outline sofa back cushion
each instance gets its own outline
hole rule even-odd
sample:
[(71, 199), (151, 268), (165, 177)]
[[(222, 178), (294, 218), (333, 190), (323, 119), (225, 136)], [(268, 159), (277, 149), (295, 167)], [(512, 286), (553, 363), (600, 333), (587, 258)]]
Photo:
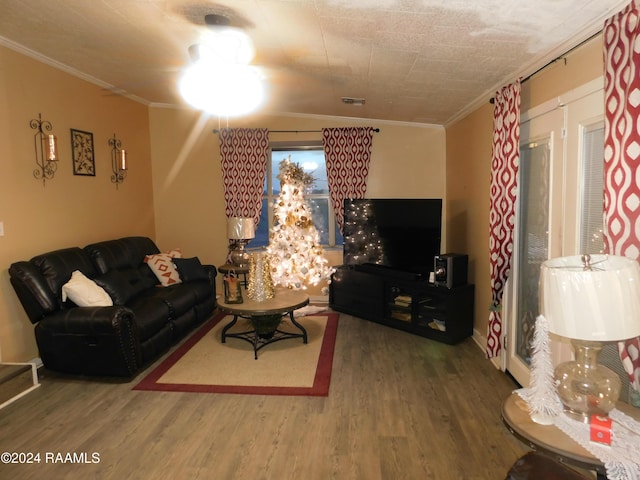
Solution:
[(99, 273), (104, 274), (112, 270), (138, 269), (142, 266), (148, 270), (144, 262), (145, 255), (159, 253), (159, 250), (153, 241), (147, 237), (126, 237), (121, 239), (99, 242), (86, 246), (84, 249), (88, 254)]
[(130, 268), (119, 270), (112, 270), (95, 278), (95, 282), (107, 292), (115, 305), (126, 305), (132, 299), (144, 291), (154, 287), (155, 281), (149, 276), (142, 269)]
[(97, 273), (88, 255), (78, 246), (54, 251), (36, 256), (29, 261), (16, 262), (10, 266), (9, 271), (11, 282), (31, 322), (36, 323), (45, 316), (62, 308), (62, 287), (71, 277), (73, 271), (78, 270), (88, 277), (93, 278)]
[(61, 301), (61, 290), (63, 285), (70, 279), (73, 272), (78, 270), (88, 277), (91, 278), (95, 277), (97, 273), (89, 257), (81, 248), (75, 247), (71, 247), (39, 255), (31, 259), (31, 263), (34, 264), (45, 279), (52, 293)]

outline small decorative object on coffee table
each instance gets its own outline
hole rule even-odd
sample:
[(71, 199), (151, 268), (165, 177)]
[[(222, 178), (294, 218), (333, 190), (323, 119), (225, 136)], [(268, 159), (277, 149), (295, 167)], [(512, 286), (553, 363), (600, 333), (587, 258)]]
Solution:
[[(254, 358), (257, 359), (257, 351), (274, 342), (286, 339), (302, 338), (305, 345), (308, 341), (306, 329), (294, 319), (293, 311), (306, 306), (309, 302), (309, 296), (303, 292), (287, 289), (277, 289), (274, 297), (263, 301), (255, 301), (246, 296), (243, 304), (231, 304), (218, 300), (217, 305), (221, 310), (234, 315), (233, 319), (223, 328), (221, 335), (221, 343), (226, 343), (227, 337), (242, 339), (252, 344), (254, 351)], [(252, 329), (236, 332), (228, 332), (237, 322), (239, 317), (250, 320)], [(282, 330), (278, 328), (282, 319), (288, 316), (293, 326), (298, 329), (300, 333)]]
[(248, 297), (258, 302), (273, 298), (275, 295), (275, 287), (271, 276), (269, 258), (263, 253), (250, 253), (247, 293)]
[(240, 283), (234, 271), (224, 274), (223, 279), (224, 293), (225, 303), (230, 304), (236, 304), (243, 303), (242, 293)]
[(238, 276), (242, 275), (243, 281), (242, 279), (242, 284), (245, 288), (248, 286), (248, 282), (247, 275), (249, 271), (248, 265), (241, 267), (231, 264), (225, 264), (217, 267), (218, 273), (225, 274), (233, 272)]

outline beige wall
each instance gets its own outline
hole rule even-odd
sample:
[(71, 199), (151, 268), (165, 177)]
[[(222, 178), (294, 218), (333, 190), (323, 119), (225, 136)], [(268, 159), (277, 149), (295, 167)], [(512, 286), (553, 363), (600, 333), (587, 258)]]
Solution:
[[(219, 123), (218, 118), (206, 118), (195, 112), (175, 109), (151, 108), (150, 127), (153, 140), (152, 150), (156, 229), (158, 243), (169, 248), (180, 247), (186, 255), (196, 254), (204, 261), (218, 265), (224, 262), (227, 253), (226, 222), (218, 138), (212, 131), (228, 125)], [(233, 127), (268, 128), (272, 130), (318, 130), (324, 127), (357, 126), (377, 126), (382, 130), (374, 135), (367, 196), (394, 198), (428, 197), (443, 198), (445, 193), (445, 135), (442, 127), (335, 118), (323, 118), (300, 116), (255, 116), (249, 119), (231, 119), (228, 126)], [(270, 133), (270, 141), (322, 140), (320, 133)], [(341, 250), (325, 252), (331, 265), (340, 265), (342, 257)], [(309, 290), (312, 295), (319, 293), (319, 289)]]
[(475, 299), (475, 328), (481, 328), (484, 321), (484, 332), (486, 328), (486, 314), (491, 298), (490, 290), (488, 285), (489, 271), (488, 255), (489, 247), (488, 235), (490, 172), (490, 164), (492, 148), (493, 107), (488, 103), (446, 129), (447, 159), (447, 215), (446, 220), (448, 239), (445, 251), (469, 254), (468, 282), (476, 284)]
[[(0, 356), (3, 361), (25, 361), (38, 356), (31, 324), (27, 318), (10, 284), (7, 270), (10, 264), (50, 250), (72, 246), (83, 246), (91, 242), (135, 234), (155, 236), (149, 141), (148, 107), (108, 93), (94, 85), (0, 46), (0, 153), (2, 171), (0, 175), (0, 221), (4, 222), (5, 235), (0, 238)], [(29, 121), (39, 116), (53, 124), (53, 133), (57, 135), (60, 159), (55, 177), (44, 184), (34, 178), (32, 172), (36, 168), (33, 138), (35, 131), (29, 127)], [(70, 128), (93, 132), (96, 172), (96, 177), (72, 175)], [(111, 167), (109, 140), (115, 132), (129, 153), (129, 170), (127, 179), (118, 190), (110, 181)]]
[[(446, 128), (447, 199), (448, 211), (447, 221), (449, 249), (463, 251), (469, 254), (470, 260), (469, 281), (476, 284), (475, 313), (475, 328), (478, 335), (486, 337), (489, 307), (491, 300), (489, 262), (488, 256), (490, 171), (493, 121), (493, 107), (487, 104)], [(603, 75), (602, 50), (602, 38), (599, 36), (567, 55), (566, 60), (560, 59), (522, 84), (521, 107), (522, 112)]]

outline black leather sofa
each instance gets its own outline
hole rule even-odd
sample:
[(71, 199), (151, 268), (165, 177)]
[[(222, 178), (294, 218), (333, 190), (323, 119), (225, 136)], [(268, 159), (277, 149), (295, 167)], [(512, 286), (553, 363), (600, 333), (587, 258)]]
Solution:
[[(196, 258), (190, 259), (189, 272), (179, 272), (183, 282), (163, 287), (145, 261), (145, 256), (161, 253), (154, 242), (146, 237), (127, 237), (92, 244), (83, 248), (72, 247), (38, 255), (30, 260), (13, 263), (9, 269), (10, 281), (31, 322), (35, 324), (35, 337), (44, 366), (50, 370), (81, 375), (130, 377), (166, 351), (194, 327), (210, 317), (215, 309), (217, 271), (213, 265), (201, 265)], [(102, 287), (114, 301), (112, 306), (78, 306), (69, 300), (62, 302), (62, 288), (76, 269)]]

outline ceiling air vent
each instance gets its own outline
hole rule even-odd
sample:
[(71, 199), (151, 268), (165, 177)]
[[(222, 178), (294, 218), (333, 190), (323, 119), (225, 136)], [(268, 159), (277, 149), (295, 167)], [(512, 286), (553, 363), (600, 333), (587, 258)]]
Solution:
[(365, 99), (363, 98), (346, 97), (342, 97), (341, 99), (343, 103), (350, 105), (356, 105), (360, 106), (365, 104)]

